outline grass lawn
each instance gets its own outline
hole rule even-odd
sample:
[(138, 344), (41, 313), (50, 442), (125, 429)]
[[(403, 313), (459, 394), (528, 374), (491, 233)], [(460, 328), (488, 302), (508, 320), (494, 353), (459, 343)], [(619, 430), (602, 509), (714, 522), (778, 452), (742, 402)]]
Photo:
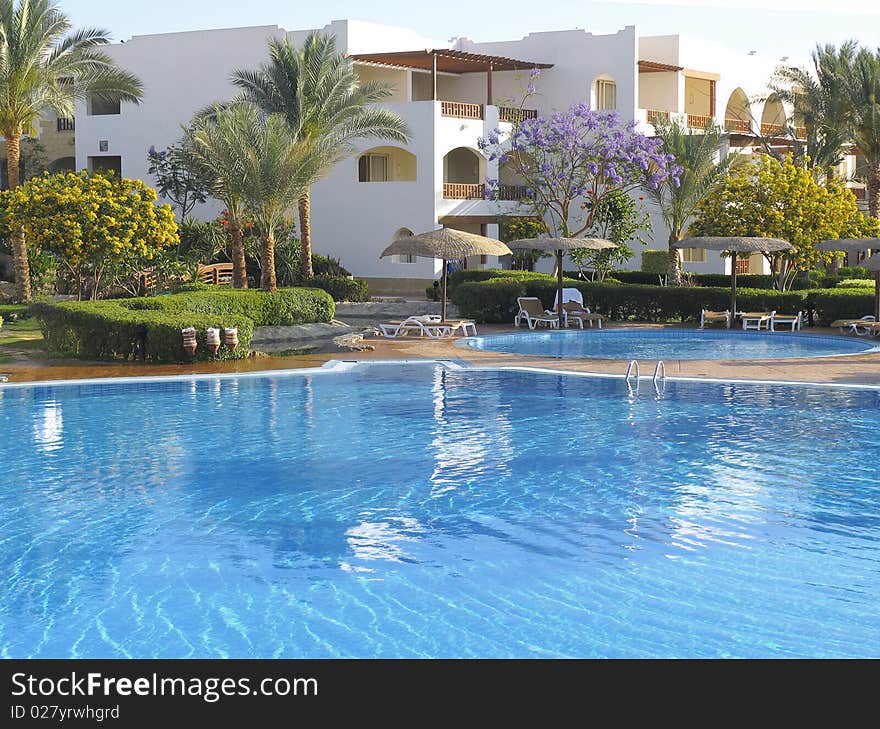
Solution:
[(43, 337), (36, 318), (29, 318), (13, 322), (4, 322), (0, 331), (0, 362), (9, 362), (27, 357), (36, 350), (41, 350), (43, 346)]

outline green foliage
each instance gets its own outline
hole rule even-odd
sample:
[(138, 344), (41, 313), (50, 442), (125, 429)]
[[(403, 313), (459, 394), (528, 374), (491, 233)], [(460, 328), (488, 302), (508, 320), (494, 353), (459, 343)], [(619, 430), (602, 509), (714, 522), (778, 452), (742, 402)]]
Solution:
[(222, 225), (216, 221), (201, 221), (186, 217), (178, 226), (180, 241), (178, 252), (180, 256), (192, 262), (206, 264), (214, 262), (225, 261), (229, 259), (227, 251), (228, 239)]
[(192, 163), (192, 153), (186, 136), (182, 142), (170, 145), (166, 150), (157, 150), (151, 146), (148, 152), (148, 172), (154, 176), (159, 195), (168, 200), (180, 213), (181, 220), (186, 221), (195, 206), (207, 202), (211, 181), (202, 168)]
[[(503, 217), (499, 224), (499, 239), (506, 243), (515, 240), (536, 238), (546, 234), (547, 230), (546, 224), (543, 220), (533, 217)], [(528, 250), (517, 249), (513, 251), (512, 260), (512, 268), (518, 270), (531, 271), (538, 260), (543, 257), (548, 257), (553, 254), (536, 249)]]
[(594, 273), (594, 280), (602, 281), (617, 265), (626, 261), (633, 257), (634, 251), (628, 243), (635, 242), (646, 244), (638, 233), (643, 230), (649, 230), (651, 226), (649, 217), (637, 205), (632, 196), (620, 191), (611, 191), (595, 203), (596, 209), (592, 216), (593, 224), (590, 234), (613, 242), (618, 246), (614, 249), (594, 250), (584, 248), (571, 251), (570, 256), (582, 273), (585, 268), (591, 268)]
[(641, 263), (641, 272), (648, 273), (654, 275), (665, 275), (669, 269), (669, 255), (668, 251), (656, 250), (646, 250), (642, 252)]
[(254, 326), (285, 325), (330, 321), (334, 314), (334, 305), (329, 295), (316, 289), (281, 289), (273, 293), (250, 290), (220, 290), (212, 286), (212, 290), (139, 299), (110, 300), (95, 302), (67, 302), (56, 304), (36, 304), (32, 308), (40, 323), (49, 353), (56, 356), (80, 357), (90, 359), (125, 359), (135, 357), (139, 334), (146, 328), (146, 357), (151, 362), (173, 362), (186, 361), (182, 348), (181, 328), (195, 326), (199, 343), (197, 359), (208, 358), (204, 337), (207, 327), (238, 327), (240, 345), (234, 353), (221, 347), (220, 358), (239, 358), (248, 356)]
[(314, 276), (348, 277), (352, 274), (342, 265), (340, 259), (331, 256), (327, 256), (320, 254), (312, 253), (311, 258)]
[(0, 304), (0, 314), (8, 321), (14, 321), (28, 317), (28, 306), (21, 304)]
[[(613, 319), (655, 322), (699, 320), (701, 309), (724, 310), (729, 306), (730, 290), (725, 287), (669, 287), (652, 285), (602, 283), (566, 279), (563, 285), (580, 289), (586, 306)], [(556, 293), (556, 281), (554, 277), (542, 274), (532, 274), (528, 277), (499, 277), (459, 283), (451, 297), (461, 315), (485, 323), (511, 322), (516, 312), (516, 298), (522, 296), (537, 296), (548, 309), (553, 305)], [(743, 310), (770, 311), (793, 313), (815, 307), (818, 322), (825, 325), (836, 319), (861, 316), (872, 308), (872, 294), (857, 290), (822, 289), (818, 290), (781, 292), (775, 289), (759, 289), (741, 288), (738, 293), (738, 301)]]
[(837, 275), (843, 278), (860, 279), (867, 279), (872, 277), (873, 273), (867, 268), (863, 266), (845, 266), (837, 269)]
[(844, 279), (837, 284), (837, 288), (872, 288), (876, 285), (873, 279)]
[(304, 281), (306, 285), (323, 290), (330, 294), (334, 301), (362, 302), (369, 301), (368, 285), (366, 281), (345, 277), (325, 275), (316, 275)]

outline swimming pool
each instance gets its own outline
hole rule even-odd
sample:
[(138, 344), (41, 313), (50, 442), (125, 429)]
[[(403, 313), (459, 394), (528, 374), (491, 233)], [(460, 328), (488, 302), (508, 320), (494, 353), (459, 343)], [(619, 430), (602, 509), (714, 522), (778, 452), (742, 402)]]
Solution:
[(880, 390), (669, 381), (659, 397), (648, 382), (632, 394), (621, 380), (517, 371), (456, 369), (435, 364), (379, 364), (318, 373), (0, 388), (0, 521), (0, 654), (4, 657), (218, 657), (878, 656), (880, 585)]
[(776, 359), (856, 354), (876, 350), (876, 343), (840, 336), (827, 336), (797, 333), (671, 329), (626, 328), (622, 329), (595, 329), (568, 331), (530, 331), (526, 333), (504, 334), (473, 337), (458, 340), (457, 344), (470, 349), (550, 357), (613, 359), (677, 360), (713, 360)]

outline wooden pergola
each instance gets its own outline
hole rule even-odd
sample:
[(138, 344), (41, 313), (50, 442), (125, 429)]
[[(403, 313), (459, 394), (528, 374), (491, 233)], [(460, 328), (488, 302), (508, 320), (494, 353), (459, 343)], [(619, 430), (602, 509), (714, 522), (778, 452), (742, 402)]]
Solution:
[(543, 69), (552, 68), (553, 64), (533, 62), (500, 56), (478, 54), (449, 49), (426, 49), (424, 50), (363, 54), (355, 54), (350, 57), (355, 61), (399, 68), (417, 69), (431, 72), (432, 86), (432, 100), (438, 100), (437, 87), (437, 77), (439, 73), (455, 74), (476, 73), (487, 73), (487, 104), (493, 104), (492, 77), (493, 71), (518, 71), (536, 68)]

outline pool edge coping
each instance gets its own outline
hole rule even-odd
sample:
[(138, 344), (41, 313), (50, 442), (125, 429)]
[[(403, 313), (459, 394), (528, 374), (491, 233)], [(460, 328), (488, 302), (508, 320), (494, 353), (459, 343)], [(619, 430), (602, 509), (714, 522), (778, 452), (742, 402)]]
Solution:
[[(332, 359), (317, 367), (221, 373), (195, 373), (191, 374), (47, 380), (0, 383), (0, 391), (42, 387), (66, 387), (78, 385), (139, 384), (153, 382), (205, 381), (237, 379), (254, 379), (276, 376), (282, 377), (339, 374), (364, 366), (407, 365), (438, 365), (453, 371), (516, 371), (547, 375), (561, 375), (605, 379), (627, 380), (626, 374), (618, 374), (570, 370), (524, 364), (520, 365), (480, 365), (462, 359), (440, 358), (406, 358), (402, 359)], [(688, 382), (748, 385), (778, 385), (876, 391), (880, 392), (880, 384), (821, 382), (801, 380), (744, 379), (669, 375), (659, 381)], [(642, 375), (630, 379), (654, 381), (653, 375)]]

